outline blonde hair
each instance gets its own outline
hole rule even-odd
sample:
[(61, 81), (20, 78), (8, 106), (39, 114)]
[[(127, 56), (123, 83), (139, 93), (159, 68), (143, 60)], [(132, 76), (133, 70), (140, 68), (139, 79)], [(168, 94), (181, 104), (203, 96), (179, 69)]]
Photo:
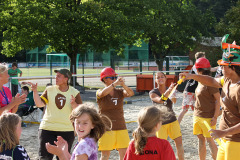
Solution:
[(161, 108), (157, 106), (149, 106), (151, 107), (146, 107), (140, 110), (139, 114), (138, 115), (138, 128), (133, 132), (133, 136), (135, 149), (135, 154), (138, 154), (136, 155), (143, 153), (145, 147), (147, 142), (148, 134), (152, 132), (153, 132), (154, 127), (156, 127), (159, 122), (163, 121), (163, 117), (162, 114), (168, 111), (164, 108)]
[(205, 56), (205, 52), (198, 52), (195, 54), (195, 58), (197, 61), (197, 59)]
[(7, 65), (0, 63), (0, 74), (1, 74), (6, 71), (8, 70), (8, 69)]
[(90, 132), (89, 136), (92, 138), (94, 138), (96, 142), (100, 139), (105, 132), (105, 131), (110, 130), (112, 124), (109, 118), (105, 116), (104, 115), (100, 116), (97, 111), (94, 107), (94, 105), (90, 103), (83, 103), (85, 104), (81, 104), (73, 110), (70, 116), (70, 119), (74, 128), (74, 123), (75, 119), (79, 117), (85, 113), (89, 115), (91, 119), (92, 123), (94, 127)]
[(4, 112), (0, 117), (0, 152), (2, 152), (4, 148), (5, 150), (9, 149), (9, 150), (14, 148), (17, 145), (19, 145), (19, 138), (17, 136), (16, 129), (19, 122), (21, 122), (21, 119), (17, 114)]

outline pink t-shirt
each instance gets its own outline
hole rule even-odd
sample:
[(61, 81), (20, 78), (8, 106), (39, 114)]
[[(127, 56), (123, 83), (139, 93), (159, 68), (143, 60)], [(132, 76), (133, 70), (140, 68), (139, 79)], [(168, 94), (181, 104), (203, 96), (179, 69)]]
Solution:
[(0, 107), (2, 108), (9, 104), (10, 103), (12, 99), (12, 95), (10, 89), (7, 87), (3, 86), (3, 91), (1, 91), (0, 96)]

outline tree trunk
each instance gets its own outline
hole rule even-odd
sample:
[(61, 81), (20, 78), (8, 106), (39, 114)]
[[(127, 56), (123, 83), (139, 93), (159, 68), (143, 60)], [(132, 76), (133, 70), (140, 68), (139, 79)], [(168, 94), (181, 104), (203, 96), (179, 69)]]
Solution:
[(163, 69), (163, 59), (157, 59), (155, 60), (158, 68), (158, 71), (162, 71)]
[(152, 53), (156, 62), (157, 66), (159, 71), (162, 71), (163, 70), (163, 66), (164, 54), (163, 54), (158, 51), (156, 51), (156, 48), (159, 48), (157, 43), (157, 38), (156, 36), (152, 36), (149, 41), (149, 49)]
[(163, 63), (165, 59), (165, 58), (170, 52), (170, 47), (166, 49), (165, 48), (161, 48), (162, 44), (161, 43), (161, 39), (159, 39), (159, 38), (155, 36), (151, 36), (150, 40), (149, 41), (149, 49), (152, 53), (156, 62), (157, 66), (158, 66), (158, 70), (161, 71), (163, 70)]
[[(68, 55), (70, 59), (70, 72), (73, 74), (77, 74), (77, 66), (76, 65), (77, 53), (72, 52), (74, 53), (69, 53)], [(77, 78), (76, 77), (72, 77), (70, 82), (70, 86), (71, 84), (73, 87), (74, 83), (74, 81), (76, 86)]]

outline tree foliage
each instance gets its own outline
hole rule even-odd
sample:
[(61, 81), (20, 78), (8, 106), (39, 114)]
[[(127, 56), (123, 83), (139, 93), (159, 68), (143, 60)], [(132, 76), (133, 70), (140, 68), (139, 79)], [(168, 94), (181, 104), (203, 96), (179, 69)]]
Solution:
[[(204, 13), (207, 12), (211, 12), (214, 16), (216, 19), (216, 23), (214, 23), (214, 26), (217, 25), (224, 16), (227, 10), (229, 10), (232, 6), (236, 5), (236, 4), (238, 0), (192, 0), (193, 4)], [(216, 28), (212, 28), (211, 33), (212, 33), (216, 36), (223, 36), (221, 35), (217, 35)]]
[(58, 52), (63, 52), (67, 53), (71, 60), (71, 71), (76, 62), (76, 57), (77, 53), (85, 53), (89, 49), (100, 51), (106, 51), (113, 48), (120, 52), (124, 49), (124, 44), (132, 44), (137, 40), (142, 39), (150, 44), (150, 49), (153, 54), (160, 69), (162, 69), (163, 59), (169, 54), (175, 52), (182, 53), (187, 52), (194, 47), (195, 42), (201, 40), (201, 36), (210, 36), (209, 31), (213, 26), (214, 18), (210, 12), (203, 12), (200, 10), (188, 0), (104, 0), (87, 0), (83, 1), (79, 0), (17, 0), (13, 1), (7, 0), (2, 0), (8, 3), (2, 3), (3, 9), (1, 13), (1, 23), (4, 30), (3, 35), (3, 48), (2, 53), (9, 55), (13, 55), (19, 51), (25, 49), (29, 49), (42, 46), (46, 44), (50, 44), (52, 49)]
[(223, 18), (227, 10), (228, 10), (233, 6), (235, 5), (238, 0), (193, 0), (193, 4), (199, 9), (203, 12), (210, 11), (214, 14), (215, 17), (217, 22), (219, 22), (221, 18)]
[(217, 30), (220, 36), (221, 35), (230, 34), (229, 41), (227, 42), (231, 43), (234, 39), (237, 43), (238, 44), (240, 44), (240, 39), (239, 35), (240, 31), (240, 19), (239, 15), (240, 11), (240, 1), (238, 1), (236, 5), (237, 6), (232, 6), (226, 13), (224, 17), (221, 20), (216, 27)]
[(117, 10), (121, 10), (128, 18), (128, 20), (132, 22), (132, 27), (136, 28), (134, 33), (144, 40), (150, 44), (150, 49), (154, 56), (160, 70), (162, 70), (163, 59), (169, 54), (175, 52), (185, 53), (189, 51), (193, 47), (196, 42), (201, 40), (202, 36), (210, 37), (209, 29), (213, 28), (213, 23), (215, 20), (211, 12), (207, 12), (203, 13), (192, 4), (191, 1), (183, 0), (184, 1), (176, 0), (161, 0), (163, 1), (155, 0), (131, 0), (133, 1), (122, 0), (122, 5), (115, 5), (111, 7)]
[(84, 54), (89, 48), (98, 51), (106, 51), (112, 48), (119, 50), (121, 50), (128, 39), (130, 30), (127, 26), (127, 18), (119, 11), (110, 9), (105, 5), (99, 1), (89, 0), (90, 1), (72, 0), (18, 0), (11, 3), (3, 3), (4, 9), (1, 14), (1, 23), (4, 30), (3, 35), (3, 48), (2, 53), (8, 55), (14, 55), (19, 51), (25, 49), (30, 49), (43, 46), (46, 44), (50, 44), (51, 48), (57, 52), (63, 52), (67, 53), (71, 60), (71, 64), (70, 71), (75, 67), (77, 53)]

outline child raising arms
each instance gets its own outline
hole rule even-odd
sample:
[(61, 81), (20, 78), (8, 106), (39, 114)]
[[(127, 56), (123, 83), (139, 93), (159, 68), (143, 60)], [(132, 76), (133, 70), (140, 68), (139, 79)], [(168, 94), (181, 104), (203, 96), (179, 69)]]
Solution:
[(19, 146), (19, 142), (22, 130), (21, 127), (21, 119), (17, 114), (11, 113), (3, 113), (0, 117), (0, 159), (4, 159), (21, 160), (30, 160), (30, 159), (25, 149), (20, 144)]
[(170, 144), (167, 140), (157, 138), (156, 133), (160, 128), (162, 124), (162, 117), (163, 113), (165, 114), (168, 112), (162, 112), (160, 108), (153, 106), (151, 107), (146, 107), (140, 110), (138, 117), (138, 127), (133, 133), (133, 139), (130, 143), (125, 155), (124, 160), (144, 160), (148, 159), (161, 160), (176, 160), (175, 155), (172, 148)]
[[(88, 103), (85, 103), (80, 105), (72, 111), (71, 116), (70, 114), (70, 119), (74, 127), (74, 129), (78, 137), (78, 141), (74, 148), (72, 155), (68, 152), (68, 145), (66, 141), (61, 137), (60, 136), (57, 138), (58, 142), (53, 142), (57, 145), (52, 145), (48, 143), (46, 143), (46, 147), (48, 151), (49, 152), (56, 155), (61, 159), (59, 160), (81, 160), (85, 159), (88, 160), (97, 160), (98, 149), (97, 148), (97, 142), (107, 129), (107, 128), (103, 120), (92, 105)], [(110, 120), (106, 119), (110, 122), (111, 124)]]

